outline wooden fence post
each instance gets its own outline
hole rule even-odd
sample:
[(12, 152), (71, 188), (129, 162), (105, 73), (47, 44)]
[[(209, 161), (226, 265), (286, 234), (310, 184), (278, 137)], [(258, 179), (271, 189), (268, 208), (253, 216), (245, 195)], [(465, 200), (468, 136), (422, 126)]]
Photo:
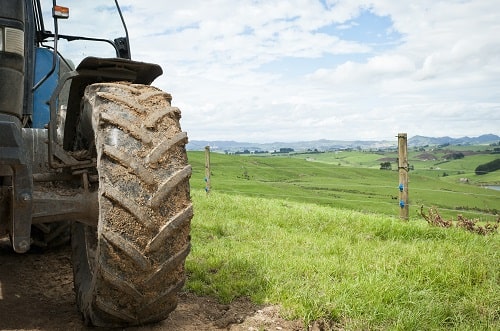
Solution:
[(408, 175), (409, 167), (408, 163), (407, 144), (407, 133), (398, 133), (398, 160), (399, 182), (399, 195), (400, 217), (401, 219), (408, 220), (409, 216), (409, 211), (408, 184)]
[(206, 146), (205, 149), (205, 184), (206, 182), (205, 190), (207, 194), (207, 196), (211, 189), (210, 175), (211, 173), (210, 164), (210, 146)]

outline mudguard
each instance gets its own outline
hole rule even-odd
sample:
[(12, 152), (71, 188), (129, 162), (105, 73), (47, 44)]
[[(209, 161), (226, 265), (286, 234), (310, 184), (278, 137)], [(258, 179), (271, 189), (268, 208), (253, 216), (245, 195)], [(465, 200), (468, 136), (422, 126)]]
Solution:
[[(63, 146), (65, 150), (71, 150), (76, 131), (76, 127), (80, 109), (80, 103), (86, 87), (91, 84), (101, 82), (127, 81), (136, 84), (150, 85), (155, 79), (163, 73), (161, 67), (156, 64), (147, 63), (118, 58), (106, 58), (86, 57), (78, 66), (75, 71), (66, 76), (61, 78), (59, 85), (55, 92), (56, 93), (61, 89), (67, 79), (72, 79), (69, 95), (65, 124)], [(51, 122), (55, 122), (56, 106), (54, 100), (51, 100)]]

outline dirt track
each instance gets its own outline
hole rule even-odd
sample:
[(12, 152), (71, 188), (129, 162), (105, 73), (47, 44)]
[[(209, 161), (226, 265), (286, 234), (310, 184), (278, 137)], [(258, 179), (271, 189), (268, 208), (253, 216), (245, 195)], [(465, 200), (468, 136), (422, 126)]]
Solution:
[[(75, 304), (69, 247), (43, 253), (15, 254), (10, 247), (8, 240), (0, 238), (0, 330), (97, 330), (93, 328), (88, 328), (83, 325)], [(212, 298), (204, 297), (199, 297), (189, 293), (182, 293), (178, 307), (168, 319), (158, 324), (126, 329), (140, 331), (181, 330), (179, 331), (212, 330), (254, 331), (261, 330), (303, 330), (303, 324), (299, 321), (286, 321), (279, 317), (279, 309), (273, 306), (263, 307), (256, 306), (246, 299), (235, 300), (231, 305), (222, 305)]]

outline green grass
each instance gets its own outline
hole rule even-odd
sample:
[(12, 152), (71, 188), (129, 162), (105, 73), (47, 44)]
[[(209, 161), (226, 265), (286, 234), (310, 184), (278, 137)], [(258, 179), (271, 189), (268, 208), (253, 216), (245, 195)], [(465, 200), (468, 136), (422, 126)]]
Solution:
[[(309, 154), (302, 154), (290, 156), (245, 156), (211, 153), (211, 178), (212, 190), (217, 192), (258, 197), (278, 198), (284, 200), (310, 203), (344, 209), (395, 216), (399, 215), (398, 184), (398, 171), (379, 170), (381, 158), (391, 158), (398, 155), (394, 153), (369, 153), (356, 151), (352, 152)], [(429, 169), (435, 165), (424, 168), (416, 167), (409, 175), (410, 217), (421, 219), (419, 212), (422, 205), (427, 209), (435, 206), (445, 218), (456, 218), (457, 214), (462, 214), (466, 217), (492, 222), (496, 220), (500, 203), (500, 192), (486, 189), (474, 184), (483, 183), (500, 183), (500, 171), (482, 176), (476, 176), (473, 171), (479, 163), (491, 158), (493, 154), (480, 154), (449, 162), (448, 176), (443, 177), (443, 170)], [(188, 152), (189, 160), (193, 167), (193, 175), (190, 183), (194, 189), (203, 189), (205, 185), (205, 157), (203, 152)], [(470, 184), (459, 183), (461, 177), (469, 178)]]
[(390, 153), (388, 152), (384, 153), (380, 152), (381, 153), (372, 152), (374, 153), (355, 151), (338, 151), (334, 152), (315, 154), (298, 154), (293, 157), (300, 158), (307, 158), (313, 161), (327, 163), (341, 166), (356, 167), (367, 167), (379, 169), (381, 161), (378, 159), (385, 158), (393, 160), (397, 159), (397, 152)]
[[(324, 318), (347, 330), (383, 330), (390, 329), (413, 330), (500, 330), (500, 271), (499, 262), (500, 242), (498, 235), (480, 236), (462, 230), (431, 227), (421, 220), (402, 221), (386, 215), (360, 212), (285, 199), (256, 198), (233, 193), (228, 194), (220, 193), (215, 189), (208, 195), (201, 189), (193, 188), (192, 193), (195, 210), (192, 226), (192, 252), (185, 263), (188, 273), (187, 288), (199, 294), (211, 295), (226, 303), (237, 297), (247, 296), (257, 303), (281, 304), (289, 318), (302, 318), (306, 322)], [(268, 170), (267, 178), (272, 175), (281, 180), (289, 180), (296, 170), (286, 169)], [(225, 173), (229, 178), (241, 172), (241, 167), (254, 160), (240, 158), (234, 165), (234, 169)], [(223, 173), (215, 170), (220, 158), (214, 156), (215, 183), (223, 186)], [(328, 171), (318, 167), (317, 173)], [(280, 193), (279, 187), (270, 187)], [(259, 182), (253, 189), (258, 190)], [(255, 177), (264, 176), (256, 173)]]

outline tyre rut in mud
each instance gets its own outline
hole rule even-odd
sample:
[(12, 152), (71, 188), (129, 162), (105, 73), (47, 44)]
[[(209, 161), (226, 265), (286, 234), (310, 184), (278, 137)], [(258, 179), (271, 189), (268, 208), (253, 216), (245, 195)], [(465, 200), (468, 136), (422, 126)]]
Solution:
[(170, 104), (170, 95), (150, 86), (121, 83), (103, 83), (87, 86), (83, 100), (75, 147), (94, 150), (97, 161), (99, 185), (90, 189), (98, 190), (99, 220), (97, 228), (75, 222), (72, 228), (73, 265), (77, 303), (87, 324), (108, 327), (138, 325), (164, 320), (177, 304), (177, 293), (185, 282), (184, 262), (190, 250), (190, 223), (193, 213), (189, 190), (189, 180), (191, 169), (187, 162), (185, 147), (188, 135), (179, 128), (180, 111)]

